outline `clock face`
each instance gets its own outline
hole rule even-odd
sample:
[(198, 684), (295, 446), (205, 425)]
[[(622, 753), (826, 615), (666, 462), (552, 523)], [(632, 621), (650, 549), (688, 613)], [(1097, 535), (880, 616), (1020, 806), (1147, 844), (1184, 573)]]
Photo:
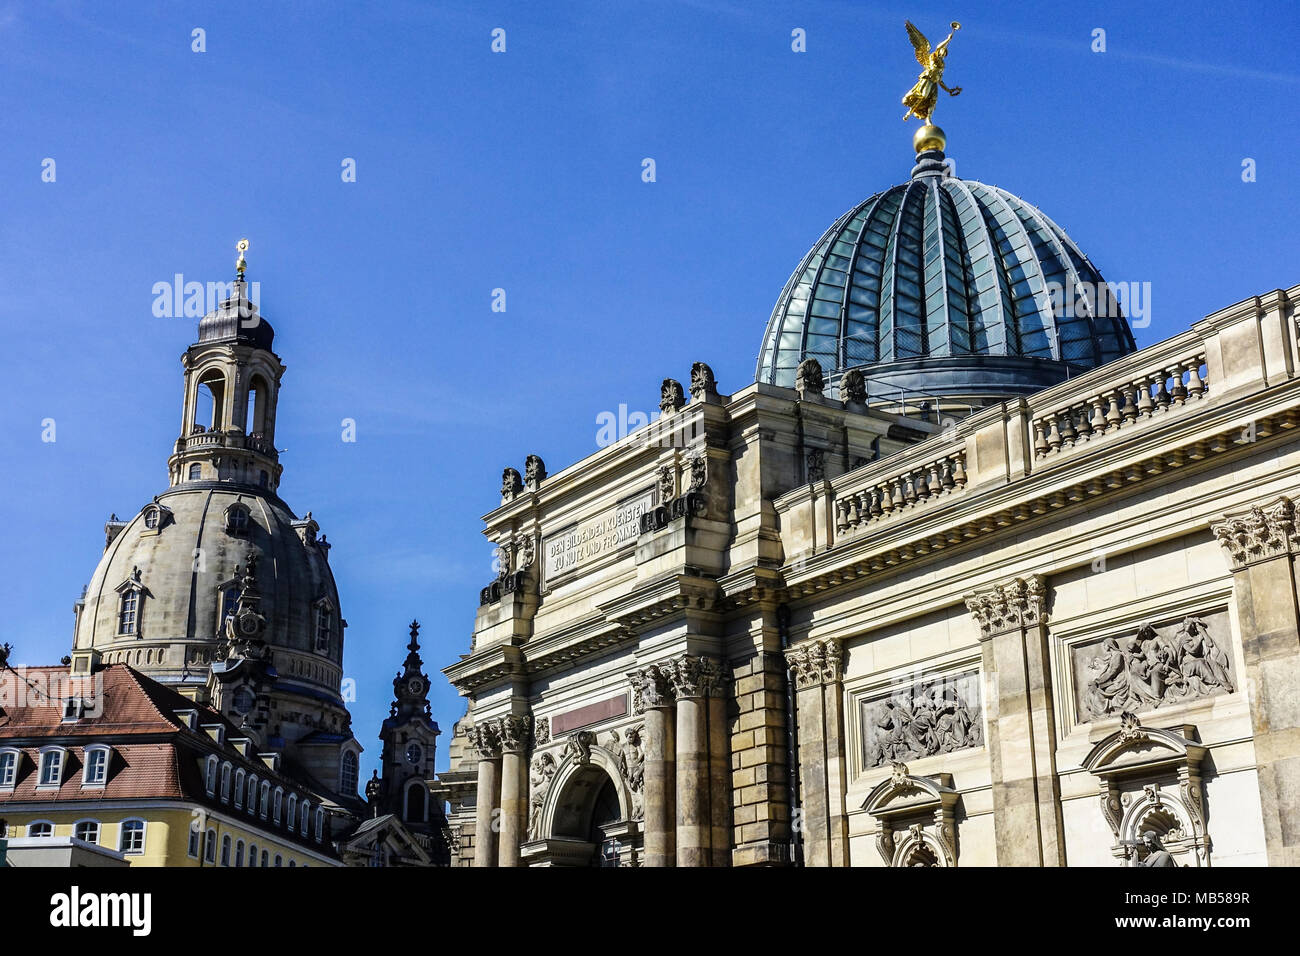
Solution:
[(419, 763), (422, 757), (422, 748), (417, 744), (413, 743), (408, 746), (406, 753), (406, 758), (409, 763), (414, 764)]
[(247, 688), (241, 688), (233, 695), (232, 706), (235, 712), (239, 714), (246, 714), (252, 710), (255, 703), (255, 699), (253, 693)]
[(413, 677), (408, 682), (408, 689), (411, 694), (417, 696), (423, 693), (424, 689), (424, 683), (419, 677)]

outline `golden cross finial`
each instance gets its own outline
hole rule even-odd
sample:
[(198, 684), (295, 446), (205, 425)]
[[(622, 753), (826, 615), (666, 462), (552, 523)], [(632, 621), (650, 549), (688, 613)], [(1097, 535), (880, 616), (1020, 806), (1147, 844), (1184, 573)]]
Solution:
[(236, 248), (239, 253), (239, 257), (236, 264), (237, 276), (239, 280), (243, 280), (246, 269), (246, 260), (244, 254), (249, 248), (249, 241), (245, 238), (238, 241)]

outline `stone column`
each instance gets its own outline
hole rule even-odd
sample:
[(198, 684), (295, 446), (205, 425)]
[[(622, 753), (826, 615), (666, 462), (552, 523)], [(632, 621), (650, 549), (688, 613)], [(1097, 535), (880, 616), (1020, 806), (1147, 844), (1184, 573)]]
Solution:
[(983, 679), (991, 770), (997, 864), (1001, 866), (1064, 866), (1059, 784), (1055, 766), (1055, 731), (1046, 625), (1043, 619), (1045, 588), (1044, 580), (1035, 574), (967, 597), (965, 603), (981, 628)]
[(1295, 506), (1289, 499), (1283, 498), (1263, 508), (1256, 506), (1244, 515), (1226, 518), (1211, 528), (1226, 552), (1233, 572), (1233, 589), (1241, 635), (1245, 672), (1244, 687), (1249, 697), (1267, 860), (1270, 866), (1300, 866), (1300, 705), (1300, 606), (1297, 601), (1295, 561), (1300, 554), (1300, 527)]
[(677, 700), (676, 724), (676, 801), (677, 805), (676, 860), (678, 866), (703, 867), (712, 864), (712, 821), (709, 752), (709, 697), (715, 693), (720, 677), (720, 668), (716, 660), (687, 654), (673, 661), (672, 679)]
[(674, 866), (676, 861), (676, 778), (675, 767), (674, 702), (667, 668), (652, 664), (630, 674), (634, 690), (644, 708), (643, 745), (644, 749), (644, 865), (652, 867)]
[(786, 660), (795, 681), (798, 730), (798, 750), (805, 866), (811, 867), (848, 866), (848, 831), (845, 801), (847, 774), (842, 696), (841, 648), (836, 640), (805, 642), (786, 651)]
[(726, 713), (726, 679), (719, 678), (707, 699), (708, 713), (708, 742), (709, 752), (708, 773), (710, 796), (710, 817), (711, 865), (715, 867), (727, 867), (731, 865), (732, 845), (731, 818), (732, 792), (730, 782), (730, 760), (729, 731)]
[(494, 827), (494, 814), (500, 803), (501, 789), (501, 739), (500, 726), (497, 721), (486, 720), (469, 729), (467, 736), (472, 746), (476, 748), (479, 757), (476, 795), (475, 844), (473, 866), (478, 867), (490, 867), (498, 865), (497, 834)]
[(520, 865), (520, 846), (526, 836), (529, 786), (527, 753), (531, 735), (531, 717), (508, 714), (500, 720), (502, 757), (501, 762), (501, 810), (498, 859), (500, 867), (516, 867)]

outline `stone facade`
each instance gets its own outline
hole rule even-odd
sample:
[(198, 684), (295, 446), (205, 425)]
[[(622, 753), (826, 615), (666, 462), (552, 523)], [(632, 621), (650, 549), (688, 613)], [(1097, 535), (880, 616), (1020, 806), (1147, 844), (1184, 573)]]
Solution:
[(841, 393), (807, 367), (793, 389), (759, 382), (723, 395), (706, 365), (692, 370), (689, 400), (667, 380), (660, 419), (570, 468), (515, 484), (486, 520), (486, 535), (512, 558), (480, 599), (471, 653), (443, 671), (467, 699), (470, 747), (453, 754), (452, 777), (476, 780), (471, 827), (458, 846), (461, 862), (494, 865), (1115, 865), (1136, 862), (1141, 832), (1153, 829), (1184, 866), (1300, 863), (1300, 715), (1300, 608), (1297, 604), (1300, 384), (1294, 288), (1252, 298), (1211, 315), (1184, 333), (1025, 397), (995, 402), (956, 421), (863, 403), (849, 375)]

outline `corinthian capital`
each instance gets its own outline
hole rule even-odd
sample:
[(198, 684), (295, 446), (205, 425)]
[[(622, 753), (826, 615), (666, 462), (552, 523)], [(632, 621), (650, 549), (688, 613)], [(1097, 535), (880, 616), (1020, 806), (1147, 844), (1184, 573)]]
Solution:
[(673, 703), (672, 675), (673, 669), (671, 664), (651, 664), (628, 673), (633, 690), (633, 713), (642, 713), (647, 708), (655, 708), (669, 706)]
[(964, 599), (968, 609), (978, 622), (984, 637), (1038, 624), (1042, 617), (1046, 589), (1042, 576), (1031, 575), (1024, 578), (1018, 578), (989, 590), (969, 595)]
[(838, 640), (826, 639), (806, 642), (787, 649), (785, 653), (786, 661), (798, 688), (810, 687), (838, 681), (842, 678), (842, 653)]
[(722, 669), (718, 661), (712, 658), (686, 654), (669, 663), (669, 676), (675, 693), (678, 698), (721, 696), (723, 681)]
[(502, 740), (500, 720), (485, 720), (478, 723), (467, 731), (467, 738), (470, 743), (477, 751), (481, 760), (493, 759), (501, 755), (501, 748)]
[(507, 715), (499, 719), (500, 728), (501, 750), (516, 753), (528, 750), (532, 720), (531, 716)]
[(1216, 538), (1227, 552), (1233, 570), (1239, 570), (1255, 562), (1288, 553), (1300, 535), (1295, 506), (1289, 498), (1282, 497), (1276, 503), (1262, 508), (1256, 505), (1243, 515), (1225, 517), (1222, 522), (1210, 526)]

